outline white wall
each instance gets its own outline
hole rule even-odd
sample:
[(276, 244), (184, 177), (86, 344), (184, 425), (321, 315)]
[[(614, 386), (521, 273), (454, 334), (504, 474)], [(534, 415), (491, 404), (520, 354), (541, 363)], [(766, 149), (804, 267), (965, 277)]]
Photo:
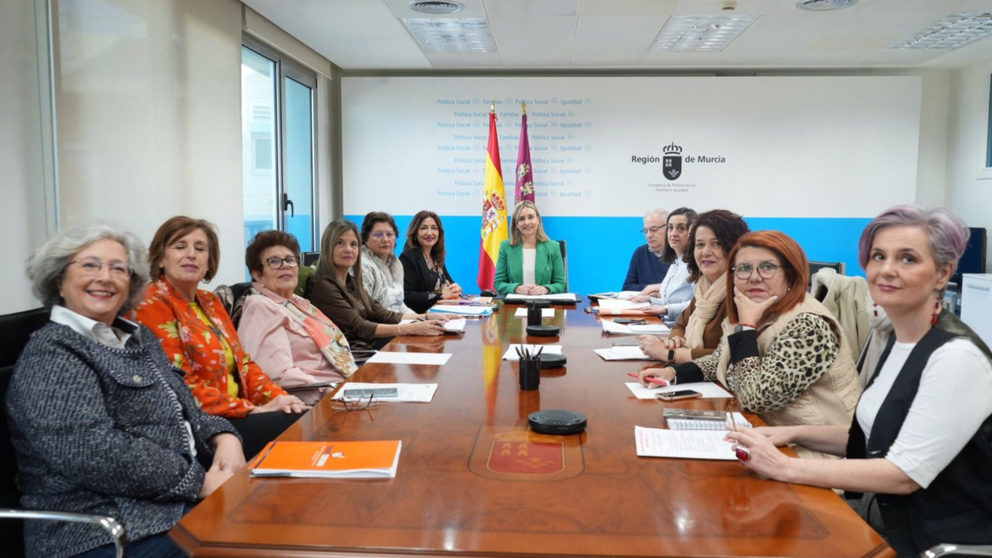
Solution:
[(4, 2), (0, 7), (0, 75), (5, 76), (0, 82), (0, 172), (0, 208), (4, 209), (0, 223), (0, 238), (4, 238), (4, 265), (0, 266), (0, 314), (16, 312), (40, 306), (31, 294), (30, 286), (25, 276), (23, 263), (56, 225), (46, 206), (46, 193), (51, 203), (53, 156), (51, 137), (47, 53), (38, 51), (47, 43), (44, 0), (37, 2), (30, 1)]
[(985, 168), (989, 114), (990, 76), (992, 74), (992, 59), (954, 72), (951, 77), (950, 99), (949, 137), (947, 148), (947, 175), (948, 193), (946, 205), (956, 211), (970, 226), (992, 228), (992, 169)]

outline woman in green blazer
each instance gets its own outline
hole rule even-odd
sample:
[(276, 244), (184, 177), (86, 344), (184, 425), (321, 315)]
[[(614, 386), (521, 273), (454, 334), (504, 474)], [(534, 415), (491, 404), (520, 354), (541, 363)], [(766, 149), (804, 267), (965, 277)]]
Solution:
[(548, 237), (543, 228), (539, 211), (533, 202), (525, 201), (517, 205), (513, 215), (511, 239), (501, 243), (496, 267), (495, 282), (496, 291), (500, 294), (514, 293), (528, 295), (537, 295), (563, 293), (566, 289), (565, 271), (559, 244)]

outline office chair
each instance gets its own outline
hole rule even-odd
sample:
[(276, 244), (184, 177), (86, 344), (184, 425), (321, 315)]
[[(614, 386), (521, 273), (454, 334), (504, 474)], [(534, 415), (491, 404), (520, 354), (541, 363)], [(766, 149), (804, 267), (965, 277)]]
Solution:
[[(103, 528), (112, 536), (115, 545), (117, 558), (122, 558), (126, 555), (127, 541), (123, 526), (113, 518), (105, 516), (64, 512), (16, 509), (19, 504), (20, 494), (16, 486), (17, 467), (5, 412), (0, 411), (0, 520), (0, 540), (4, 541), (4, 556), (24, 557), (23, 534), (23, 520), (51, 520), (93, 524)], [(36, 309), (18, 313), (0, 316), (0, 404), (4, 401), (15, 364), (33, 332), (45, 325), (49, 320), (49, 310)]]
[(569, 292), (569, 283), (568, 279), (569, 275), (568, 270), (567, 245), (565, 240), (557, 240), (560, 246), (560, 250), (563, 261), (563, 265), (565, 273), (565, 292)]
[(947, 556), (975, 556), (992, 557), (992, 546), (984, 545), (966, 545), (944, 544), (938, 544), (926, 550), (920, 554), (920, 558), (939, 558)]

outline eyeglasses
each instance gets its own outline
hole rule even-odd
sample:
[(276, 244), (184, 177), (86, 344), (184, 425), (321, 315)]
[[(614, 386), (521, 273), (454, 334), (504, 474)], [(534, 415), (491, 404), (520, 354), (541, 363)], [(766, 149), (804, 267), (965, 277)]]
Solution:
[(373, 409), (377, 407), (379, 402), (375, 398), (375, 394), (370, 394), (367, 400), (364, 396), (357, 399), (350, 399), (332, 400), (332, 408), (341, 411), (356, 411), (360, 410)]
[(378, 239), (393, 239), (397, 236), (392, 232), (383, 232), (375, 232), (371, 234), (372, 237)]
[[(68, 265), (78, 264), (78, 268), (81, 273), (87, 276), (97, 276), (105, 264), (99, 258), (92, 257), (70, 261)], [(127, 264), (119, 261), (110, 261), (107, 265), (112, 276), (123, 279), (130, 277), (131, 271)]]
[(283, 263), (290, 268), (297, 267), (300, 263), (298, 258), (295, 256), (288, 256), (284, 258), (272, 257), (265, 260), (265, 262), (271, 269), (278, 269), (282, 267)]
[(782, 266), (769, 262), (762, 262), (756, 266), (746, 263), (737, 264), (733, 269), (736, 278), (740, 280), (749, 280), (756, 268), (760, 278), (767, 280), (773, 278), (777, 272)]
[(659, 226), (655, 226), (647, 228), (642, 228), (640, 231), (641, 234), (655, 234), (658, 232), (667, 228), (667, 225), (663, 225)]

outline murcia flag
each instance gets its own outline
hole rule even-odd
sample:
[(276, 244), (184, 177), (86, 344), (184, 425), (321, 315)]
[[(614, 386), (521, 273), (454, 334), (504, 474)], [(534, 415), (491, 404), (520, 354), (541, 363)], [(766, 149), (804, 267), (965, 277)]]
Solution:
[(478, 285), (481, 290), (493, 289), (496, 263), (501, 242), (508, 239), (508, 231), (505, 193), (502, 175), (497, 134), (495, 109), (493, 104), (490, 115), (490, 127), (485, 171), (482, 213), (481, 240)]
[(535, 196), (533, 172), (532, 168), (527, 127), (526, 103), (522, 103), (522, 116), (521, 131), (516, 169), (515, 205), (523, 201), (535, 202)]

